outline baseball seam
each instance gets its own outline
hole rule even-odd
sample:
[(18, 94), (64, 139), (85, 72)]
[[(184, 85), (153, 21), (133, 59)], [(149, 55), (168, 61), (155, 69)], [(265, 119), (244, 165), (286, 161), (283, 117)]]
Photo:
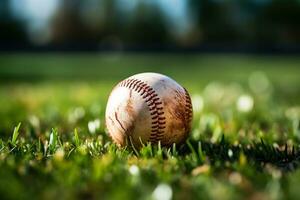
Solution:
[(187, 90), (184, 87), (185, 93), (186, 105), (185, 114), (186, 118), (186, 122), (189, 128), (189, 126), (190, 122), (191, 124), (192, 119), (193, 111), (191, 99), (189, 94)]
[(146, 103), (149, 109), (150, 114), (152, 122), (151, 123), (150, 143), (156, 143), (163, 138), (164, 132), (165, 127), (166, 129), (166, 118), (164, 117), (163, 104), (155, 90), (150, 86), (146, 83), (140, 80), (136, 79), (127, 79), (119, 83), (119, 87), (125, 87), (129, 89), (131, 89), (139, 93)]

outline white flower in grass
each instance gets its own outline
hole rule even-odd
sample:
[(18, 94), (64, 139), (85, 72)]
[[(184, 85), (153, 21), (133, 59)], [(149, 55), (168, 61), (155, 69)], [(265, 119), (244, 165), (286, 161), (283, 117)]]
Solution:
[(139, 170), (138, 166), (134, 165), (133, 165), (129, 167), (129, 171), (131, 175), (136, 176), (138, 176), (140, 171)]
[(55, 159), (60, 161), (63, 160), (65, 153), (63, 148), (58, 148), (60, 149), (57, 149), (54, 155), (54, 157)]
[(271, 85), (269, 80), (267, 76), (266, 76), (264, 72), (260, 71), (255, 71), (257, 72), (253, 72), (249, 77), (248, 83), (249, 82), (250, 89), (256, 93), (261, 93), (259, 94), (267, 93), (267, 92), (270, 88)]
[(253, 108), (254, 102), (253, 98), (249, 95), (243, 95), (238, 98), (236, 106), (237, 106), (237, 110), (241, 112), (250, 112)]
[(233, 152), (230, 148), (228, 151), (228, 156), (231, 158), (233, 156)]
[(220, 102), (225, 93), (225, 90), (224, 85), (218, 82), (211, 82), (204, 88), (203, 95), (205, 100), (209, 100), (206, 102), (214, 103), (212, 104), (218, 103)]
[(192, 97), (193, 109), (195, 112), (201, 112), (203, 109), (204, 105), (204, 101), (202, 97), (203, 96), (201, 96), (198, 94), (197, 94)]
[(172, 199), (172, 194), (173, 192), (171, 187), (167, 184), (161, 183), (163, 184), (159, 184), (155, 189), (152, 194), (152, 198), (155, 200), (168, 200)]
[(83, 107), (77, 107), (69, 113), (68, 119), (70, 123), (74, 123), (78, 121), (76, 120), (82, 119), (85, 115), (85, 111)]
[(28, 116), (30, 117), (28, 118), (30, 123), (31, 123), (33, 127), (38, 128), (40, 127), (40, 121), (38, 117), (34, 115), (30, 115), (32, 116)]
[(94, 134), (100, 127), (101, 122), (100, 121), (99, 119), (94, 119), (96, 120), (90, 121), (88, 123), (88, 129), (90, 133)]

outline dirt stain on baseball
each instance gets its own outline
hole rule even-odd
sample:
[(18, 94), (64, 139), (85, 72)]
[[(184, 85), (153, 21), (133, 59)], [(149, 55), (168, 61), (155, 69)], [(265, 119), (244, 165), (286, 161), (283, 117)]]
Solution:
[(128, 116), (132, 116), (134, 113), (134, 111), (131, 98), (131, 91), (130, 93), (130, 98), (129, 98), (125, 107), (126, 112), (130, 115)]
[(122, 124), (118, 118), (117, 112), (115, 112), (115, 118), (118, 123), (123, 130), (126, 131)]
[(184, 137), (186, 137), (188, 133), (190, 128), (188, 127), (190, 126), (188, 121), (189, 121), (186, 114), (187, 113), (186, 108), (186, 102), (184, 101), (182, 101), (182, 99), (186, 99), (185, 95), (181, 92), (177, 90), (174, 90), (175, 95), (175, 99), (178, 101), (174, 101), (173, 106), (174, 104), (173, 109), (175, 111), (171, 112), (173, 117), (177, 118), (178, 120), (177, 122), (178, 126), (177, 128), (183, 127), (184, 129)]
[(132, 94), (132, 89), (130, 92), (130, 97), (127, 101), (125, 108), (126, 113), (130, 116), (131, 116), (130, 122), (128, 128), (127, 128), (125, 133), (127, 134), (125, 135), (131, 135), (131, 134), (134, 130), (135, 126), (133, 125), (135, 124), (133, 119), (135, 119), (135, 114), (133, 106), (133, 103), (131, 98)]
[[(110, 132), (109, 135), (115, 142), (116, 140), (118, 144), (123, 145), (124, 143), (124, 139), (121, 137), (119, 136), (121, 135), (115, 134), (112, 132)], [(110, 117), (109, 118), (109, 119), (113, 125), (115, 124), (114, 120)]]

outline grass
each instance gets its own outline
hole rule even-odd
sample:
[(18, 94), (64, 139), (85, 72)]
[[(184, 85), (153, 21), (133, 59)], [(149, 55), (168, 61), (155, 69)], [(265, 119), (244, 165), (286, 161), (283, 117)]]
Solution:
[[(298, 168), (300, 160), (300, 84), (298, 64), (300, 59), (293, 57), (282, 57), (203, 55), (120, 55), (110, 54), (104, 55), (22, 54), (0, 55), (1, 70), (0, 101), (0, 193), (2, 199), (164, 199), (172, 198), (181, 199), (297, 199), (299, 195), (300, 172)], [(188, 139), (184, 145), (165, 148), (158, 145), (147, 144), (141, 149), (136, 151), (131, 148), (118, 149), (107, 136), (104, 121), (105, 104), (110, 91), (118, 81), (132, 74), (143, 71), (155, 71), (169, 75), (187, 87), (191, 94), (194, 108), (193, 128)]]

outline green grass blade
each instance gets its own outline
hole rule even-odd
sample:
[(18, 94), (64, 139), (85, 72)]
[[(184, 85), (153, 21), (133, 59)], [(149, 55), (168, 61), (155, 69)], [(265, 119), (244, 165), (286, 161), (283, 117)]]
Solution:
[(21, 125), (21, 121), (14, 129), (12, 137), (11, 142), (13, 145), (16, 145), (17, 139), (19, 135), (19, 129)]
[(186, 145), (187, 143), (189, 150), (190, 148), (191, 154), (194, 160), (198, 162), (199, 160), (198, 156), (195, 149), (194, 148), (190, 142), (189, 138), (186, 142)]
[(57, 144), (58, 140), (58, 134), (56, 129), (52, 129), (52, 131), (50, 135), (49, 142), (49, 150), (51, 154), (54, 153), (54, 152), (56, 149)]
[(73, 137), (75, 144), (75, 146), (78, 147), (80, 146), (80, 139), (79, 138), (77, 129), (75, 127), (74, 132), (74, 139)]

